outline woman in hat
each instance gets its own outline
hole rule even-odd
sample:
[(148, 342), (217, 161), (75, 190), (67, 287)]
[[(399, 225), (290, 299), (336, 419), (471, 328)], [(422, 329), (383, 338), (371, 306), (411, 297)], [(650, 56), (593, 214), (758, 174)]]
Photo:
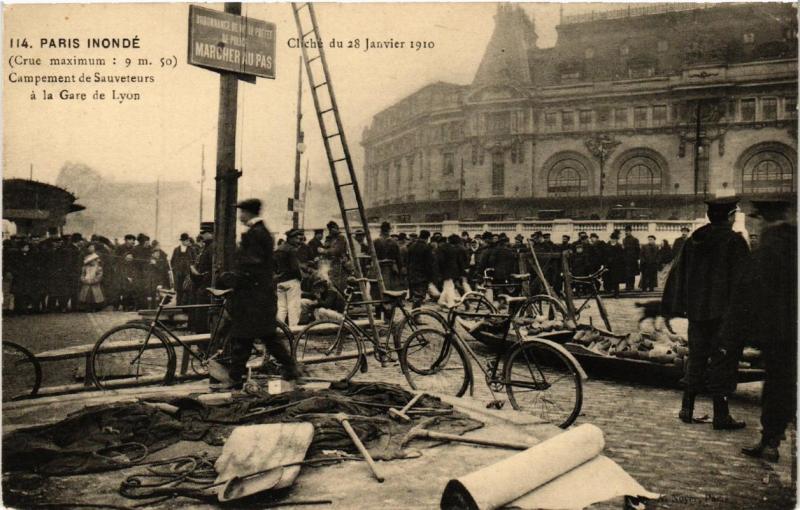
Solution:
[(95, 251), (95, 246), (90, 244), (87, 249), (87, 254), (84, 258), (81, 275), (81, 287), (79, 297), (79, 301), (83, 309), (95, 312), (102, 309), (105, 302), (105, 298), (102, 290), (103, 270), (100, 261), (100, 257)]

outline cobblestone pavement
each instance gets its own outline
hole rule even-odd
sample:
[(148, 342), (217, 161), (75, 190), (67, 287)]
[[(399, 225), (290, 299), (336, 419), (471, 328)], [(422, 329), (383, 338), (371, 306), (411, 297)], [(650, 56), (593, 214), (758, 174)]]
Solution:
[[(680, 402), (680, 391), (591, 378), (584, 383), (583, 409), (576, 423), (593, 423), (604, 431), (606, 439), (605, 453), (616, 461), (647, 488), (663, 495), (662, 499), (647, 504), (647, 508), (693, 509), (700, 508), (737, 509), (794, 509), (795, 482), (791, 476), (795, 430), (790, 431), (780, 449), (781, 461), (774, 465), (742, 456), (738, 451), (743, 446), (758, 439), (759, 426), (758, 383), (742, 385), (731, 403), (732, 415), (749, 423), (743, 432), (714, 431), (710, 424), (684, 425), (676, 417)], [(3, 323), (3, 337), (26, 345), (35, 352), (75, 344), (94, 342), (103, 331), (136, 315), (104, 312), (96, 314), (57, 314), (31, 317), (6, 317)], [(606, 300), (614, 331), (630, 331), (637, 327), (638, 315), (633, 299)], [(371, 358), (368, 373), (356, 375), (357, 380), (378, 380), (406, 385), (405, 380), (396, 363), (383, 368)], [(51, 384), (69, 372), (68, 368), (45, 367), (45, 384)], [(482, 381), (476, 381), (476, 398), (488, 402), (491, 398)], [(707, 400), (699, 400), (696, 415), (711, 414), (711, 403)], [(686, 330), (685, 321), (675, 321), (674, 327), (680, 333)], [(619, 508), (619, 505), (603, 504), (596, 508)]]

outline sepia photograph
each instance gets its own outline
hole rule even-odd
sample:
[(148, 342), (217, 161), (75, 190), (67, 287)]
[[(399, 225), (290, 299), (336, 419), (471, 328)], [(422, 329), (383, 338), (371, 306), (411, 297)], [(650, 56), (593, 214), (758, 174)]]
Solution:
[(213, 3), (3, 3), (1, 423), (1, 507), (13, 509), (261, 509), (265, 508), (459, 510), (675, 509), (790, 510), (797, 506), (797, 327), (798, 5), (790, 2), (661, 3), (257, 2)]

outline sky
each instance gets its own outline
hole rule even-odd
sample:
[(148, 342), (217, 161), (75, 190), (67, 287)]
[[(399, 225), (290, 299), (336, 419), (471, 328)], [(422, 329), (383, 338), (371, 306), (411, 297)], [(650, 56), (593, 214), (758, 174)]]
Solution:
[[(213, 175), (216, 148), (219, 78), (216, 72), (187, 65), (188, 4), (55, 4), (5, 6), (5, 39), (25, 37), (38, 48), (5, 51), (27, 57), (116, 57), (118, 63), (98, 70), (124, 74), (124, 58), (149, 58), (155, 65), (142, 68), (132, 65), (133, 73), (154, 75), (155, 83), (142, 85), (120, 84), (109, 86), (70, 84), (34, 85), (8, 82), (9, 73), (32, 74), (53, 72), (48, 65), (9, 68), (8, 58), (4, 64), (4, 177), (28, 177), (32, 165), (35, 180), (54, 182), (62, 165), (68, 161), (85, 163), (109, 179), (141, 181), (174, 180), (198, 183), (203, 149), (207, 175)], [(432, 81), (470, 84), (493, 30), (495, 3), (443, 4), (409, 4), (316, 4), (316, 12), (323, 40), (373, 40), (432, 41), (435, 48), (420, 50), (384, 50), (326, 49), (334, 87), (352, 152), (360, 163), (363, 151), (357, 142), (374, 114)], [(288, 45), (297, 34), (289, 3), (243, 4), (243, 15), (277, 24), (276, 80), (258, 79), (256, 84), (240, 82), (237, 136), (237, 166), (243, 171), (239, 196), (263, 196), (274, 183), (290, 184), (294, 169), (296, 93), (300, 51)], [(308, 89), (304, 78), (303, 126), (306, 133), (306, 152), (312, 189), (329, 186), (330, 178)], [(140, 50), (64, 49), (38, 49), (40, 38), (72, 38), (139, 36)], [(32, 92), (69, 90), (91, 94), (97, 89), (141, 93), (140, 101), (110, 102), (29, 99)], [(540, 48), (554, 45), (560, 5), (528, 3), (523, 7), (535, 21)], [(564, 14), (621, 7), (614, 4), (563, 4)], [(177, 62), (176, 68), (160, 68), (160, 59), (173, 57)], [(206, 179), (207, 193), (213, 193), (213, 179)], [(222, 4), (205, 4), (210, 8), (222, 10)]]

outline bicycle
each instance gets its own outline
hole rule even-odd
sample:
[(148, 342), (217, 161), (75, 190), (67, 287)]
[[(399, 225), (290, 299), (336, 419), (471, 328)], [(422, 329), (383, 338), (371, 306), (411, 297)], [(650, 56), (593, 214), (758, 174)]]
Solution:
[[(357, 287), (361, 282), (378, 283), (372, 278), (350, 278), (347, 285), (345, 309), (340, 320), (322, 319), (308, 324), (297, 336), (292, 345), (292, 354), (296, 361), (304, 366), (308, 378), (327, 381), (351, 380), (359, 371), (366, 372), (368, 368), (367, 356), (372, 354), (382, 366), (398, 360), (393, 355), (400, 350), (403, 341), (411, 333), (423, 327), (444, 327), (444, 320), (438, 312), (428, 308), (417, 308), (410, 311), (404, 307), (407, 291), (384, 290), (384, 300), (365, 299)], [(356, 323), (356, 308), (365, 306), (368, 311), (377, 304), (385, 308), (384, 319), (372, 332)], [(395, 323), (394, 318), (398, 310), (402, 318)], [(364, 345), (371, 345), (367, 350)]]
[[(608, 314), (599, 292), (602, 276), (609, 270), (603, 266), (595, 272), (585, 276), (575, 276), (570, 271), (568, 260), (566, 256), (562, 259), (564, 280), (564, 297), (566, 317), (571, 317), (575, 323), (579, 323), (581, 313), (589, 307), (590, 300), (596, 303), (599, 314), (607, 330), (611, 332), (612, 328)], [(577, 284), (576, 287), (587, 292), (581, 298), (585, 298), (582, 304), (576, 308), (575, 303), (575, 296), (573, 290), (573, 284)]]
[(19, 400), (36, 396), (40, 387), (42, 379), (42, 371), (41, 366), (35, 355), (26, 348), (16, 343), (8, 341), (2, 341), (2, 401), (6, 402)]
[[(449, 310), (444, 331), (433, 329), (421, 329), (411, 334), (406, 340), (400, 352), (401, 368), (408, 383), (414, 390), (463, 396), (468, 389), (474, 394), (474, 377), (471, 359), (475, 361), (483, 373), (487, 387), (494, 399), (489, 406), (500, 408), (503, 404), (495, 397), (495, 392), (505, 390), (513, 409), (535, 412), (542, 418), (565, 428), (574, 422), (582, 406), (582, 380), (587, 377), (578, 361), (560, 345), (550, 340), (539, 338), (524, 339), (520, 332), (518, 312), (530, 299), (523, 297), (500, 296), (509, 306), (508, 314), (463, 312), (454, 307)], [(494, 336), (492, 344), (508, 345), (496, 351), (494, 359), (482, 360), (472, 347), (460, 337), (456, 330), (457, 317), (478, 319), (486, 326), (485, 333)], [(508, 341), (510, 331), (515, 337)]]
[[(192, 371), (199, 377), (210, 375), (218, 380), (224, 380), (228, 377), (224, 365), (229, 355), (229, 338), (228, 334), (230, 323), (229, 298), (233, 290), (223, 290), (208, 288), (214, 303), (195, 305), (180, 305), (183, 310), (207, 310), (211, 312), (211, 329), (208, 342), (197, 346), (189, 346), (160, 319), (162, 311), (177, 294), (174, 290), (159, 289), (160, 301), (152, 320), (138, 323), (128, 323), (109, 329), (96, 343), (90, 355), (88, 376), (98, 389), (151, 385), (169, 385), (174, 381), (176, 368), (175, 346), (181, 346), (189, 354)], [(285, 335), (291, 346), (293, 339), (292, 331), (282, 321), (276, 320), (276, 327), (279, 334)], [(185, 371), (189, 367), (181, 366), (181, 372)]]

